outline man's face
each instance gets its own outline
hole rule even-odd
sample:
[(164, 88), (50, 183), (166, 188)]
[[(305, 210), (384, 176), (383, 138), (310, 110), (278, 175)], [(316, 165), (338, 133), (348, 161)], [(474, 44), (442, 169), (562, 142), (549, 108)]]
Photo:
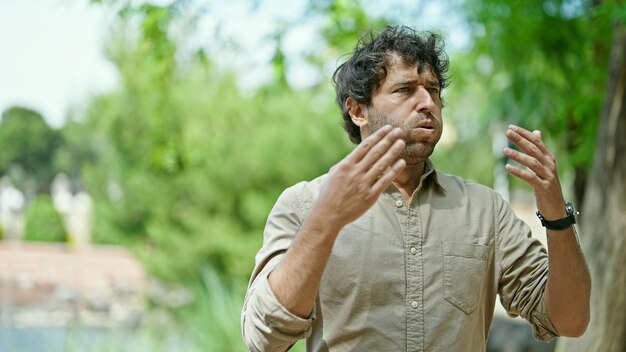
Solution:
[(364, 127), (363, 133), (369, 135), (386, 124), (402, 129), (406, 147), (401, 157), (409, 164), (420, 163), (430, 156), (441, 136), (443, 128), (442, 119), (442, 103), (440, 99), (440, 84), (430, 67), (426, 66), (418, 73), (418, 64), (412, 65), (405, 64), (395, 52), (390, 66), (387, 67), (387, 75), (373, 92), (371, 106), (365, 109), (367, 123)]

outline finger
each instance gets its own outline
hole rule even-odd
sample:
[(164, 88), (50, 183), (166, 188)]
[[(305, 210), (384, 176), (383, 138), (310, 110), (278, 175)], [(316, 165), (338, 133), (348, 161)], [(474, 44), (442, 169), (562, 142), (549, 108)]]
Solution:
[(369, 179), (373, 183), (396, 161), (406, 146), (404, 140), (398, 139), (393, 144), (371, 167), (367, 172), (365, 176), (368, 181)]
[(550, 156), (551, 154), (542, 141), (540, 132), (538, 133), (531, 132), (521, 127), (513, 125), (510, 125), (506, 132), (506, 135), (509, 140), (525, 152), (536, 157), (543, 157), (541, 155)]
[(537, 159), (531, 156), (507, 147), (503, 148), (503, 154), (508, 158), (517, 162), (525, 166), (537, 175), (543, 179), (547, 178), (549, 174), (549, 171), (544, 164)]
[(542, 186), (542, 180), (533, 172), (529, 170), (524, 170), (520, 168), (510, 164), (505, 164), (505, 170), (512, 175), (528, 183), (535, 188)]
[(399, 159), (394, 162), (392, 166), (388, 168), (374, 184), (371, 188), (371, 195), (377, 196), (381, 194), (391, 183), (404, 168), (406, 165), (405, 159)]
[(383, 157), (387, 152), (401, 136), (402, 132), (399, 128), (396, 128), (384, 136), (376, 145), (371, 148), (367, 154), (363, 157), (359, 163), (361, 168), (362, 172), (367, 172), (379, 159)]
[(374, 146), (393, 129), (390, 125), (385, 125), (369, 136), (363, 140), (361, 142), (348, 156), (347, 159), (355, 163), (359, 162), (371, 149)]

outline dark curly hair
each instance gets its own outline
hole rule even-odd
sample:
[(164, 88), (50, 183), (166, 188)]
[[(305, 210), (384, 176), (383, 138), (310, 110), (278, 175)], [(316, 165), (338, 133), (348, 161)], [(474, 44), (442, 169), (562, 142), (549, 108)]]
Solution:
[(387, 26), (378, 35), (370, 31), (360, 38), (349, 59), (338, 67), (334, 73), (332, 79), (336, 92), (336, 101), (341, 111), (343, 119), (343, 126), (352, 142), (359, 144), (361, 139), (359, 127), (353, 123), (345, 103), (347, 98), (351, 97), (359, 103), (364, 103), (367, 107), (371, 106), (372, 93), (382, 79), (386, 77), (392, 51), (398, 53), (405, 63), (411, 65), (418, 63), (420, 70), (427, 65), (433, 69), (442, 89), (448, 86), (449, 82), (448, 72), (449, 62), (447, 55), (444, 50), (444, 42), (440, 35), (430, 32), (418, 32), (406, 26)]

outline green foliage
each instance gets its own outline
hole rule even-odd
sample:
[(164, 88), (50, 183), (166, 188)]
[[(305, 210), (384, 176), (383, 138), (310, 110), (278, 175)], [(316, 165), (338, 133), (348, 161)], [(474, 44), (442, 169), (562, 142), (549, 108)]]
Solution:
[(35, 111), (21, 107), (12, 107), (3, 112), (0, 124), (0, 143), (2, 147), (2, 153), (0, 153), (0, 173), (5, 174), (13, 167), (19, 167), (23, 173), (23, 177), (44, 184), (52, 180), (54, 173), (51, 161), (55, 152), (61, 141), (58, 133), (47, 125), (42, 116)]
[(609, 3), (594, 6), (587, 2), (545, 0), (505, 2), (486, 0), (467, 1), (465, 6), (474, 40), (474, 46), (467, 58), (473, 67), (474, 74), (469, 74), (470, 68), (462, 78), (467, 82), (476, 82), (489, 92), (489, 97), (482, 105), (485, 119), (521, 124), (530, 128), (543, 130), (557, 141), (557, 155), (569, 155), (568, 163), (573, 166), (587, 167), (593, 155), (599, 113), (605, 85), (609, 38), (605, 33), (610, 33), (612, 21), (607, 8), (614, 6)]
[(183, 325), (193, 341), (197, 341), (198, 350), (233, 352), (246, 350), (240, 334), (240, 312), (246, 287), (237, 282), (230, 283), (219, 276), (217, 272), (209, 267), (203, 267), (202, 272), (202, 285), (198, 285), (194, 291), (197, 303), (187, 309), (193, 309), (194, 314), (184, 310), (180, 312)]
[[(128, 243), (147, 264), (153, 274), (171, 281), (193, 282), (202, 277), (201, 268), (209, 266), (218, 269), (221, 274), (245, 280), (251, 271), (255, 251), (259, 248), (266, 216), (275, 200), (283, 189), (303, 179), (311, 179), (323, 173), (350, 150), (349, 142), (340, 127), (340, 117), (334, 107), (330, 88), (296, 92), (282, 84), (249, 96), (242, 95), (231, 76), (216, 71), (205, 60), (196, 59), (184, 66), (176, 62), (176, 47), (168, 37), (169, 12), (155, 6), (143, 6), (138, 9), (142, 19), (136, 41), (130, 36), (116, 36), (107, 50), (121, 73), (122, 84), (119, 90), (93, 98), (83, 123), (71, 126), (73, 131), (67, 133), (68, 146), (82, 146), (84, 161), (81, 171), (86, 184), (96, 200), (96, 226), (93, 237), (98, 243)], [(77, 148), (68, 148), (68, 156)]]
[(367, 14), (363, 8), (359, 0), (334, 0), (330, 1), (314, 1), (310, 2), (310, 6), (313, 11), (321, 14), (325, 18), (325, 22), (321, 30), (323, 36), (332, 50), (332, 55), (335, 57), (351, 52), (358, 38), (369, 30), (377, 30), (390, 23), (389, 21), (381, 17), (375, 18)]
[(55, 209), (51, 197), (47, 195), (38, 195), (27, 208), (25, 222), (24, 239), (32, 241), (59, 242), (65, 242), (68, 238), (61, 215)]
[[(494, 176), (494, 170), (496, 166), (497, 159), (492, 152), (491, 140), (487, 138), (481, 139), (470, 139), (458, 142), (451, 149), (437, 148), (431, 157), (437, 169), (449, 174), (460, 175), (464, 178), (479, 183), (488, 185), (493, 184)], [(465, 152), (458, 152), (462, 150)]]

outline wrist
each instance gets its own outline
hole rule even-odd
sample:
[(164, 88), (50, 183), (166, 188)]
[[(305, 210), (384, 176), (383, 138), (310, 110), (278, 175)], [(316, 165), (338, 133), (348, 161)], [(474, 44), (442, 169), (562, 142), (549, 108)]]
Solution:
[(317, 207), (313, 207), (306, 220), (305, 221), (305, 226), (308, 230), (308, 232), (313, 232), (325, 238), (331, 238), (334, 240), (341, 230), (345, 225), (340, 221), (341, 219), (336, 218), (335, 214), (331, 214)]
[(573, 207), (572, 203), (568, 202), (564, 206), (563, 210), (562, 210), (556, 214), (561, 213), (559, 217), (550, 218), (544, 214), (539, 211), (536, 212), (537, 217), (540, 219), (542, 226), (549, 230), (559, 231), (564, 230), (569, 228), (576, 223), (575, 215), (578, 215), (578, 212)]

